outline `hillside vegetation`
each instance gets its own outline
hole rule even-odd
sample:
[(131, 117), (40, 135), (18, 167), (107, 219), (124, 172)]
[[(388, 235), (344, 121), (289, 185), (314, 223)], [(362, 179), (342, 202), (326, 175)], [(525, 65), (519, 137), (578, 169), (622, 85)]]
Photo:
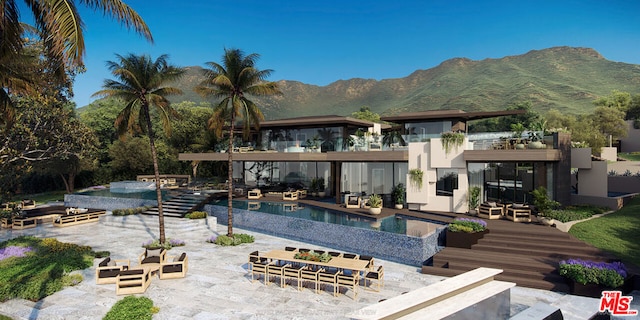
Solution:
[[(445, 109), (459, 109), (467, 111), (482, 111), (501, 110), (517, 102), (531, 101), (534, 109), (542, 114), (553, 108), (565, 113), (580, 114), (594, 110), (592, 102), (596, 97), (608, 95), (614, 89), (636, 94), (640, 85), (640, 65), (609, 61), (591, 48), (555, 47), (550, 49), (536, 50), (520, 55), (477, 61), (464, 58), (450, 59), (431, 69), (416, 71), (404, 78), (380, 80), (366, 79), (339, 80), (326, 86), (309, 85), (296, 81), (283, 80), (278, 82), (284, 95), (268, 98), (253, 98), (263, 110), (267, 119), (274, 119), (329, 114), (348, 115), (364, 106), (369, 106), (372, 111), (385, 115), (406, 112)], [(174, 85), (182, 89), (186, 94), (172, 98), (174, 102), (186, 101), (203, 102), (202, 98), (193, 92), (192, 88), (202, 79), (200, 67), (189, 67), (186, 76)], [(263, 66), (274, 69), (278, 66)]]

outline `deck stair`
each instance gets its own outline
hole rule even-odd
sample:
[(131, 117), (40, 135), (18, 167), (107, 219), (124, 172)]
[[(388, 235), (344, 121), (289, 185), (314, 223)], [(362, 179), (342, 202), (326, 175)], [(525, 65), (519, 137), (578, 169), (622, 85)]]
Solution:
[(422, 273), (451, 277), (479, 267), (498, 268), (504, 270), (501, 274), (496, 276), (496, 280), (514, 282), (519, 286), (563, 292), (568, 292), (569, 288), (564, 278), (558, 274), (557, 269), (559, 262), (566, 259), (575, 258), (597, 261), (610, 261), (616, 257), (591, 246), (556, 228), (543, 226), (536, 223), (516, 223), (504, 220), (488, 220), (489, 233), (470, 249), (447, 247), (436, 254), (432, 259), (429, 264), (422, 267)]
[[(191, 212), (199, 210), (212, 198), (212, 194), (200, 193), (195, 193), (192, 191), (183, 191), (168, 200), (162, 201), (163, 213), (164, 217), (177, 217), (181, 218)], [(158, 207), (153, 207), (141, 214), (147, 215), (158, 215)]]

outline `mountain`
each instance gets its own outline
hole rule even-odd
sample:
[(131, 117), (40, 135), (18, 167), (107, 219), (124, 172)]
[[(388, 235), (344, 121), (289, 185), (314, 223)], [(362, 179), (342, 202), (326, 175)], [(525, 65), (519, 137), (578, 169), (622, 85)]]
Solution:
[[(484, 111), (501, 110), (514, 103), (530, 101), (536, 111), (543, 113), (553, 108), (563, 112), (576, 114), (588, 112), (594, 108), (592, 102), (595, 98), (609, 94), (615, 89), (637, 95), (640, 84), (640, 65), (610, 61), (591, 48), (554, 47), (541, 50), (533, 50), (524, 54), (496, 59), (487, 59), (476, 61), (465, 58), (450, 59), (431, 69), (416, 71), (404, 78), (379, 80), (357, 78), (337, 81), (326, 86), (309, 85), (296, 81), (282, 80), (278, 82), (283, 95), (275, 97), (259, 97), (252, 98), (262, 109), (267, 119), (273, 119), (332, 114), (339, 115), (348, 115), (364, 106), (369, 106), (372, 111), (385, 115), (428, 110), (457, 109), (468, 111)], [(200, 67), (189, 67), (186, 76), (174, 85), (182, 89), (186, 95), (172, 98), (174, 102), (188, 100), (198, 102), (205, 100), (193, 93), (193, 88), (202, 78)]]

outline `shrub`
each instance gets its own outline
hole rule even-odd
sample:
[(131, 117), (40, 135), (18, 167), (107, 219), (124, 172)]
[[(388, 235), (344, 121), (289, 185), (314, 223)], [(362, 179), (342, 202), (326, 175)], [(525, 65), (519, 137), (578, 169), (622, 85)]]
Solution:
[(177, 239), (169, 239), (163, 244), (160, 243), (158, 239), (154, 239), (156, 240), (149, 240), (145, 242), (142, 243), (142, 247), (149, 249), (159, 248), (163, 248), (167, 250), (169, 250), (173, 247), (185, 246), (186, 245), (185, 241)]
[(27, 236), (22, 236), (0, 243), (0, 248), (17, 247), (31, 247), (34, 254), (30, 253), (23, 257), (17, 257), (5, 260), (0, 263), (0, 301), (16, 298), (27, 299), (33, 301), (39, 300), (60, 290), (66, 285), (78, 284), (82, 279), (81, 275), (70, 275), (70, 271), (86, 269), (92, 266), (95, 253), (87, 246), (80, 246), (73, 244), (60, 242), (52, 238), (43, 239)]
[(452, 232), (462, 232), (471, 233), (480, 232), (486, 230), (487, 224), (484, 220), (479, 219), (467, 218), (456, 218), (448, 225), (448, 230)]
[(252, 243), (256, 240), (253, 236), (245, 234), (234, 234), (234, 236), (230, 237), (226, 235), (221, 235), (216, 237), (212, 237), (206, 241), (219, 245), (226, 246), (232, 246), (239, 245), (243, 243)]
[(595, 214), (601, 214), (608, 210), (602, 207), (587, 205), (582, 206), (569, 206), (562, 210), (551, 210), (544, 215), (562, 222), (566, 222), (579, 220), (583, 220), (589, 218)]
[(117, 216), (123, 216), (130, 215), (139, 214), (148, 210), (151, 207), (145, 206), (141, 206), (143, 207), (131, 208), (119, 209), (115, 209), (112, 211), (112, 215)]
[(205, 212), (201, 211), (195, 211), (185, 215), (185, 218), (192, 219), (204, 219), (209, 215)]
[(619, 262), (608, 263), (588, 261), (577, 259), (570, 259), (565, 261), (561, 261), (559, 265), (559, 274), (581, 284), (595, 284), (605, 286), (605, 287), (616, 288), (621, 286), (627, 276), (627, 272), (623, 263)]
[(78, 284), (83, 281), (83, 276), (80, 274), (68, 274), (64, 276), (63, 275), (62, 282), (63, 286), (74, 286)]
[(152, 319), (153, 313), (157, 313), (157, 308), (154, 307), (151, 299), (144, 297), (127, 296), (115, 303), (102, 320), (138, 319), (143, 320), (148, 320)]

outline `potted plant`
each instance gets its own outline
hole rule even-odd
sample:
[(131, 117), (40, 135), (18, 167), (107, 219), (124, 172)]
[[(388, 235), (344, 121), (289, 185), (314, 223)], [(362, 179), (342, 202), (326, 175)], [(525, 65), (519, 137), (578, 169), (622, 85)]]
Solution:
[(469, 189), (469, 213), (475, 215), (476, 213), (477, 207), (479, 206), (480, 196), (481, 189), (479, 187), (475, 186)]
[(412, 188), (419, 190), (421, 190), (423, 183), (423, 172), (420, 168), (415, 168), (408, 171), (410, 181)]
[(377, 215), (381, 213), (382, 204), (382, 200), (381, 196), (376, 194), (372, 194), (369, 199), (369, 206), (370, 206), (369, 210), (371, 214)]
[(627, 271), (623, 263), (619, 262), (614, 262), (610, 263), (589, 261), (578, 259), (571, 259), (559, 262), (559, 273), (568, 279), (570, 287), (571, 294), (599, 298), (603, 290), (621, 290), (628, 275)]
[(541, 186), (529, 193), (533, 196), (533, 204), (537, 212), (539, 222), (545, 225), (552, 226), (556, 221), (546, 215), (551, 211), (559, 207), (560, 203), (556, 201), (549, 199), (546, 188)]
[(483, 238), (484, 235), (490, 231), (487, 228), (487, 224), (484, 220), (472, 218), (455, 218), (448, 226), (446, 233), (446, 247), (453, 247), (471, 249), (471, 246), (477, 243), (479, 239)]
[(404, 205), (405, 194), (406, 190), (403, 183), (398, 183), (400, 184), (395, 185), (392, 190), (392, 197), (395, 203), (395, 208), (398, 209), (402, 209)]
[(446, 154), (450, 153), (452, 147), (456, 147), (456, 151), (464, 142), (464, 133), (458, 132), (443, 132), (441, 135), (441, 141)]
[(316, 178), (317, 182), (318, 196), (320, 197), (324, 197), (326, 196), (325, 187), (325, 180), (322, 178)]
[(319, 179), (317, 178), (312, 178), (310, 184), (309, 190), (312, 196), (316, 197), (318, 196), (319, 186), (318, 188)]
[(516, 139), (515, 149), (525, 149), (525, 145), (522, 141), (522, 136), (526, 128), (522, 123), (518, 122), (519, 123), (511, 124), (511, 129), (514, 133), (512, 137)]

